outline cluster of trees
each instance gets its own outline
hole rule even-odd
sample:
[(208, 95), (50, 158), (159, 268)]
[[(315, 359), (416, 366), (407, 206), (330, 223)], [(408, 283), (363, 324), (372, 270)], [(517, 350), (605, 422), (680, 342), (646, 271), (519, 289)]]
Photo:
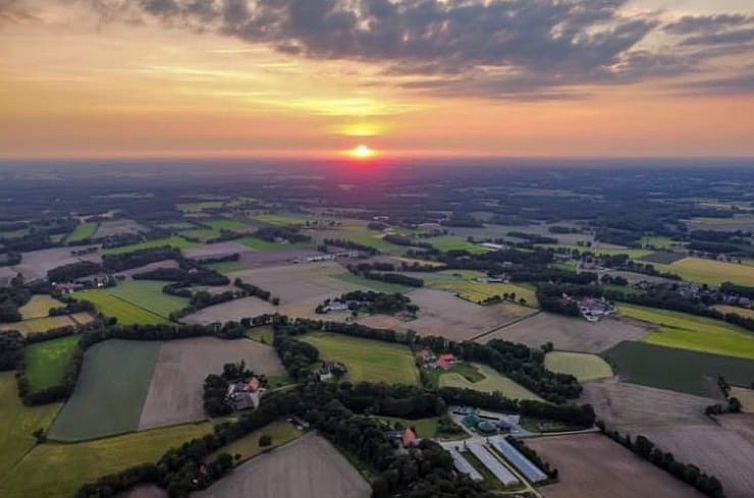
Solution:
[[(172, 321), (176, 321), (185, 316), (196, 312), (204, 308), (216, 305), (247, 296), (245, 292), (240, 290), (237, 291), (229, 290), (218, 293), (212, 293), (204, 290), (192, 293), (186, 288), (181, 292), (188, 292), (190, 296), (188, 305), (181, 309), (170, 313), (169, 317)], [(175, 284), (171, 286), (165, 286), (175, 290)], [(179, 285), (186, 286), (185, 282)]]
[[(416, 313), (420, 307), (412, 303), (410, 298), (399, 293), (386, 293), (371, 291), (362, 291), (358, 290), (342, 294), (336, 300), (346, 303), (351, 311), (359, 312), (372, 313), (393, 314), (405, 311), (412, 313)], [(331, 303), (329, 298), (323, 303), (318, 305), (315, 311), (318, 313), (324, 313), (325, 308)]]
[(102, 262), (103, 269), (109, 273), (113, 273), (141, 267), (151, 263), (167, 260), (173, 260), (180, 261), (182, 258), (181, 250), (168, 246), (163, 247), (147, 248), (119, 254), (107, 254), (103, 255)]
[(98, 263), (90, 261), (80, 261), (64, 265), (48, 270), (47, 275), (47, 279), (51, 282), (67, 282), (99, 273), (103, 272), (103, 267)]
[(24, 339), (21, 333), (17, 331), (0, 331), (0, 371), (13, 370), (16, 368), (22, 357), (24, 344)]
[(84, 300), (75, 300), (66, 296), (61, 295), (56, 297), (65, 302), (65, 306), (52, 308), (48, 311), (48, 316), (60, 316), (83, 312), (95, 312), (95, 307), (91, 302)]
[(558, 244), (558, 239), (551, 237), (517, 231), (511, 231), (506, 235), (520, 239), (526, 240), (534, 244)]
[(252, 284), (244, 282), (239, 278), (235, 278), (234, 285), (247, 293), (247, 295), (253, 296), (263, 300), (269, 302), (275, 306), (279, 305), (280, 301), (279, 297), (272, 296), (270, 291), (265, 290), (258, 287)]
[(0, 267), (7, 266), (13, 266), (18, 264), (22, 262), (22, 257), (20, 253), (10, 251), (12, 252), (6, 252), (0, 253)]
[(240, 257), (240, 253), (234, 253), (226, 255), (215, 257), (193, 259), (192, 261), (198, 265), (202, 266), (226, 262), (234, 262), (239, 261)]
[(369, 255), (375, 255), (380, 254), (378, 250), (372, 247), (357, 243), (349, 240), (341, 239), (326, 239), (323, 241), (323, 245), (322, 249), (326, 250), (326, 246), (331, 246), (338, 247), (349, 250), (354, 250), (362, 252)]
[[(536, 296), (542, 310), (569, 316), (580, 316), (580, 311), (577, 303), (572, 299), (563, 299), (564, 287), (552, 284), (542, 284), (537, 286), (536, 292)], [(569, 286), (568, 289), (575, 289), (575, 286)], [(595, 289), (595, 292), (600, 293), (599, 289)]]
[(132, 275), (135, 280), (152, 280), (178, 282), (186, 283), (192, 285), (222, 286), (230, 284), (230, 280), (224, 275), (211, 269), (199, 268), (183, 269), (185, 268), (159, 268), (148, 271)]
[[(218, 375), (216, 374), (209, 374), (205, 379), (203, 386), (203, 404), (205, 412), (209, 417), (216, 417), (229, 415), (233, 410), (231, 406), (226, 402), (226, 394), (231, 383), (238, 382), (246, 382), (254, 376), (254, 372), (246, 368), (246, 362), (242, 361), (238, 363), (230, 363), (224, 364), (222, 373)], [(262, 386), (266, 385), (266, 377), (260, 374), (259, 379)]]
[(340, 334), (389, 342), (405, 344), (410, 344), (415, 336), (413, 332), (409, 331), (405, 335), (390, 329), (378, 329), (355, 323), (350, 323), (329, 321), (313, 320), (302, 318), (291, 320), (286, 316), (282, 315), (273, 316), (272, 324), (276, 334), (287, 336), (294, 336), (303, 334), (315, 330), (321, 330)]
[(515, 292), (507, 293), (507, 292), (500, 295), (496, 295), (485, 298), (479, 303), (486, 305), (499, 303), (507, 301), (516, 302), (522, 305), (526, 305), (527, 303), (526, 299), (522, 297), (517, 300), (517, 296)]
[(10, 287), (0, 288), (0, 323), (20, 322), (23, 318), (19, 310), (19, 308), (25, 304), (30, 300), (32, 293), (28, 288), (17, 285), (13, 285)]
[(276, 242), (281, 239), (286, 240), (290, 243), (295, 243), (308, 242), (312, 239), (307, 235), (300, 233), (298, 229), (288, 227), (270, 226), (266, 227), (260, 228), (254, 232), (253, 236), (257, 238), (271, 242)]
[(644, 435), (638, 435), (634, 440), (627, 433), (624, 437), (616, 430), (607, 430), (603, 422), (598, 421), (597, 425), (603, 433), (641, 457), (677, 477), (711, 498), (725, 498), (722, 483), (716, 477), (707, 474), (694, 465), (680, 462), (675, 459), (672, 453), (663, 451)]
[(553, 467), (547, 462), (534, 450), (528, 447), (523, 440), (508, 435), (505, 440), (515, 448), (529, 460), (542, 470), (550, 479), (558, 479), (558, 472), (557, 468)]
[(319, 352), (316, 347), (283, 334), (276, 330), (273, 343), (278, 355), (291, 378), (299, 381), (308, 377), (311, 371), (310, 366), (319, 360)]

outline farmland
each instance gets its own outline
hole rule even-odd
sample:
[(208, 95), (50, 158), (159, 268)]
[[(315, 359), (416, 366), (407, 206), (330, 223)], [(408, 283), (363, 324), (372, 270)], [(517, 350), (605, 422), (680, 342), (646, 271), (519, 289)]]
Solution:
[(329, 333), (317, 332), (302, 336), (301, 340), (313, 345), (319, 350), (321, 359), (341, 362), (346, 366), (348, 379), (354, 382), (362, 381), (410, 384), (418, 384), (419, 374), (415, 364), (413, 355), (408, 347), (404, 345)]
[(552, 372), (569, 374), (575, 376), (580, 382), (584, 382), (613, 376), (612, 370), (609, 364), (604, 361), (601, 357), (592, 354), (560, 351), (548, 352), (545, 358), (545, 367)]
[(81, 223), (70, 233), (66, 239), (66, 242), (78, 242), (86, 239), (90, 239), (94, 234), (97, 230), (99, 225), (96, 223)]
[(41, 332), (45, 332), (49, 330), (62, 327), (73, 326), (90, 322), (93, 318), (87, 313), (79, 313), (71, 315), (63, 315), (57, 316), (36, 318), (12, 323), (0, 324), (0, 330), (17, 330), (25, 335), (29, 335)]
[(92, 302), (98, 312), (108, 317), (116, 318), (120, 325), (153, 324), (168, 323), (168, 319), (146, 309), (131, 303), (117, 296), (102, 290), (87, 290), (74, 293), (74, 297)]
[(24, 320), (47, 317), (50, 309), (65, 306), (62, 302), (45, 294), (37, 294), (32, 296), (30, 300), (25, 304), (19, 310)]
[(523, 343), (535, 348), (552, 341), (556, 349), (560, 350), (599, 353), (624, 340), (639, 340), (647, 334), (647, 328), (634, 324), (612, 319), (607, 319), (595, 323), (591, 323), (579, 318), (574, 318), (548, 313), (540, 313), (479, 339), (482, 343), (492, 339), (500, 339)]
[(195, 498), (211, 498), (215, 497), (232, 498), (308, 498), (314, 496), (333, 498), (368, 498), (371, 494), (371, 488), (355, 468), (323, 438), (310, 434), (275, 450), (257, 457), (236, 468), (233, 473), (213, 485), (205, 491), (194, 494)]
[(438, 250), (445, 252), (450, 251), (464, 250), (472, 254), (478, 254), (490, 251), (478, 245), (467, 241), (465, 237), (453, 236), (441, 236), (439, 237), (433, 237), (425, 240)]
[(529, 286), (503, 283), (486, 283), (477, 280), (484, 277), (483, 272), (457, 271), (445, 270), (432, 275), (425, 280), (425, 286), (429, 288), (443, 289), (456, 293), (459, 297), (478, 304), (486, 298), (508, 294), (515, 293), (517, 301), (522, 298), (531, 306), (537, 307), (536, 295), (533, 288)]
[(707, 284), (713, 286), (717, 286), (725, 282), (732, 282), (740, 285), (749, 286), (754, 286), (754, 267), (743, 264), (732, 263), (694, 257), (687, 257), (674, 262), (668, 265), (663, 265), (657, 266), (658, 270), (668, 271), (677, 274), (686, 280)]
[(730, 391), (730, 396), (737, 398), (741, 402), (742, 406), (742, 411), (749, 413), (754, 413), (754, 389), (745, 387), (735, 386), (731, 386)]
[(135, 341), (109, 340), (93, 346), (86, 351), (84, 363), (74, 392), (55, 420), (49, 434), (52, 439), (64, 441), (77, 441), (130, 432), (137, 429), (143, 405), (147, 395), (155, 363), (159, 353), (160, 343), (155, 341)]
[(653, 252), (642, 257), (638, 260), (647, 263), (666, 265), (669, 265), (686, 257), (686, 255), (682, 253), (678, 253), (662, 251)]
[(413, 288), (387, 282), (364, 278), (345, 271), (344, 273), (333, 275), (334, 278), (353, 285), (380, 292), (389, 293), (405, 293), (413, 289)]
[(748, 308), (743, 308), (734, 306), (724, 305), (714, 305), (713, 308), (723, 313), (734, 313), (745, 318), (754, 318), (754, 309)]
[(128, 280), (117, 283), (117, 286), (104, 289), (100, 291), (114, 296), (162, 317), (167, 318), (173, 312), (181, 309), (188, 304), (188, 299), (163, 293), (162, 289), (168, 282), (153, 281), (145, 280)]
[(168, 246), (178, 249), (187, 249), (195, 246), (195, 244), (179, 237), (171, 237), (169, 238), (147, 241), (139, 243), (102, 250), (103, 254), (121, 254), (143, 249), (154, 248)]
[(614, 498), (633, 498), (649, 496), (661, 496), (665, 498), (700, 498), (704, 496), (671, 475), (635, 455), (615, 442), (600, 434), (584, 434), (582, 435), (546, 437), (526, 440), (528, 445), (559, 470), (559, 479), (557, 483), (549, 485), (545, 488), (548, 498), (603, 498), (607, 496)]
[(621, 378), (633, 383), (704, 396), (718, 396), (719, 390), (716, 384), (717, 377), (722, 376), (731, 384), (748, 385), (754, 377), (754, 361), (750, 360), (641, 343), (626, 341), (606, 351), (604, 355)]
[(74, 335), (30, 344), (24, 349), (24, 356), (30, 392), (35, 392), (61, 384), (69, 368), (73, 353), (81, 337)]
[[(208, 457), (206, 461), (212, 461), (219, 453), (227, 453), (231, 455), (240, 455), (240, 462), (243, 462), (258, 455), (263, 452), (287, 443), (303, 435), (294, 425), (287, 421), (279, 420), (254, 431), (230, 443)], [(271, 437), (273, 444), (269, 447), (260, 447), (259, 442), (259, 438), (263, 435), (267, 435)]]
[(277, 311), (276, 307), (269, 303), (256, 297), (251, 296), (229, 301), (201, 309), (198, 311), (182, 318), (182, 322), (189, 324), (207, 324), (232, 320), (238, 321), (246, 317), (251, 317), (267, 313), (273, 313)]
[(644, 342), (651, 344), (750, 359), (754, 359), (754, 334), (741, 328), (721, 321), (678, 312), (631, 305), (621, 304), (618, 308), (620, 314), (627, 317), (657, 325), (659, 327), (644, 338)]
[(273, 242), (251, 236), (238, 239), (234, 241), (256, 251), (271, 251), (283, 249), (290, 249), (313, 248), (317, 246), (310, 242), (285, 243)]
[(452, 387), (464, 389), (470, 389), (486, 393), (499, 392), (508, 398), (513, 399), (543, 401), (541, 398), (527, 389), (489, 367), (481, 364), (473, 364), (483, 377), (483, 379), (475, 382), (471, 382), (464, 376), (456, 372), (441, 373), (439, 380), (439, 387)]

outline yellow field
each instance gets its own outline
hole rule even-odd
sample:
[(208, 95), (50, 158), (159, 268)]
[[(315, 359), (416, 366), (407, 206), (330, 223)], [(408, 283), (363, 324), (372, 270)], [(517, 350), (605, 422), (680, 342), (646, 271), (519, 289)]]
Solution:
[(561, 373), (573, 375), (581, 382), (603, 378), (613, 377), (613, 373), (612, 369), (608, 363), (600, 357), (593, 354), (572, 352), (554, 351), (547, 354), (545, 358), (545, 368), (550, 371), (557, 373)]
[(730, 392), (730, 396), (737, 398), (741, 402), (742, 406), (742, 411), (749, 413), (754, 413), (754, 390), (747, 388), (735, 386), (731, 386)]
[(439, 271), (436, 278), (426, 278), (424, 287), (452, 291), (462, 298), (472, 302), (479, 303), (488, 298), (505, 294), (515, 293), (517, 303), (520, 298), (525, 298), (527, 306), (539, 307), (534, 290), (531, 286), (505, 283), (486, 283), (477, 279), (483, 279), (485, 275), (481, 272), (458, 270)]
[(25, 335), (42, 332), (57, 328), (77, 325), (69, 316), (64, 315), (60, 316), (36, 318), (19, 322), (0, 324), (0, 330), (16, 330)]
[(754, 267), (744, 264), (731, 263), (692, 257), (688, 257), (677, 261), (669, 265), (654, 265), (659, 270), (663, 270), (678, 274), (685, 280), (708, 284), (716, 287), (724, 282), (730, 282), (741, 285), (754, 286)]
[(485, 365), (473, 363), (472, 365), (486, 378), (477, 382), (471, 382), (465, 377), (459, 373), (453, 372), (444, 373), (440, 375), (439, 382), (439, 387), (451, 387), (474, 390), (487, 393), (498, 392), (511, 399), (543, 401), (539, 396), (489, 367)]
[(745, 318), (754, 318), (754, 310), (747, 308), (743, 308), (734, 306), (724, 305), (716, 305), (712, 307), (721, 312), (726, 314), (731, 313), (737, 314)]
[(50, 309), (64, 306), (63, 303), (47, 295), (33, 295), (29, 301), (23, 306), (19, 310), (24, 320), (32, 319), (36, 318), (47, 317)]

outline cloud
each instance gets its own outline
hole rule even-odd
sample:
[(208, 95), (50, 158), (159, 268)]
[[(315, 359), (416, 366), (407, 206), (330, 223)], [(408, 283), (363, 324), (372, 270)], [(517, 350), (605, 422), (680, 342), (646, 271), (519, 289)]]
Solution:
[(703, 80), (685, 84), (680, 90), (686, 93), (693, 94), (704, 94), (727, 95), (747, 94), (754, 93), (754, 68), (750, 67), (748, 73), (732, 77)]
[(9, 24), (15, 24), (36, 19), (31, 9), (26, 6), (21, 0), (0, 0), (0, 27)]
[(735, 27), (754, 22), (754, 17), (741, 14), (719, 14), (721, 15), (697, 16), (685, 16), (676, 21), (666, 24), (663, 29), (667, 32), (680, 35), (685, 34), (691, 34), (703, 32), (716, 32), (720, 30)]

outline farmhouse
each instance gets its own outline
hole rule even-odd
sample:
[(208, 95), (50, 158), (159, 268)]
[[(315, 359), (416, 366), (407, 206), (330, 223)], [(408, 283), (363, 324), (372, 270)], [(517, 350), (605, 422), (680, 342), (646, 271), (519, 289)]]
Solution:
[(449, 353), (445, 353), (440, 355), (437, 360), (437, 367), (443, 370), (447, 370), (451, 368), (457, 361), (453, 354)]
[(580, 300), (578, 304), (580, 312), (584, 318), (591, 322), (596, 322), (610, 315), (615, 313), (615, 308), (604, 297), (600, 299), (587, 297)]
[(225, 400), (235, 410), (243, 410), (249, 408), (257, 408), (260, 402), (260, 399), (265, 390), (261, 385), (258, 378), (253, 377), (247, 382), (237, 382), (229, 385)]
[(344, 365), (340, 363), (331, 361), (323, 361), (322, 366), (317, 373), (320, 381), (327, 381), (337, 377), (341, 376), (347, 371)]

